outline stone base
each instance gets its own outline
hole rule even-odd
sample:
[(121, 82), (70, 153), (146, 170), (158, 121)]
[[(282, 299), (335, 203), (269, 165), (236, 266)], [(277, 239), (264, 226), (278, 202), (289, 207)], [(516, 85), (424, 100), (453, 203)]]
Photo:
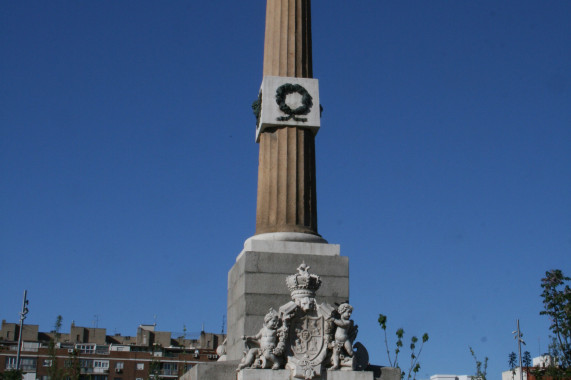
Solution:
[[(179, 380), (283, 380), (298, 380), (292, 377), (292, 371), (288, 370), (276, 370), (246, 369), (236, 372), (239, 362), (235, 361), (230, 362), (201, 363), (195, 366), (182, 376)], [(316, 380), (400, 380), (400, 375), (401, 371), (397, 368), (375, 366), (371, 365), (366, 371), (347, 371), (343, 370), (335, 371), (323, 371), (321, 378), (313, 378)]]
[(401, 371), (399, 368), (389, 367), (384, 367), (376, 365), (369, 365), (366, 370), (368, 371), (372, 371), (374, 375), (374, 380), (401, 380)]
[[(264, 370), (258, 369), (244, 369), (238, 373), (237, 380), (299, 380), (293, 377), (293, 371), (287, 370), (274, 370), (268, 369)], [(335, 371), (323, 371), (321, 377), (314, 377), (313, 380), (375, 380), (374, 377), (373, 372), (367, 371), (348, 371), (339, 370)]]
[(244, 369), (239, 371), (237, 376), (237, 380), (290, 380), (291, 376), (291, 371), (289, 370), (254, 369), (253, 369)]
[(181, 375), (180, 380), (232, 380), (236, 379), (236, 369), (239, 364), (238, 360), (234, 362), (230, 361), (224, 361), (222, 362), (201, 363), (194, 366), (182, 376)]
[(242, 335), (256, 335), (263, 325), (263, 319), (271, 307), (277, 310), (292, 299), (285, 281), (287, 276), (297, 273), (298, 266), (303, 262), (311, 267), (311, 272), (321, 276), (322, 286), (317, 293), (316, 298), (317, 303), (340, 303), (349, 299), (349, 265), (348, 258), (339, 255), (339, 245), (293, 241), (263, 240), (252, 238), (247, 240), (242, 251), (237, 258), (235, 264), (229, 272), (228, 277), (228, 315), (227, 355), (229, 360), (241, 360), (245, 349)]

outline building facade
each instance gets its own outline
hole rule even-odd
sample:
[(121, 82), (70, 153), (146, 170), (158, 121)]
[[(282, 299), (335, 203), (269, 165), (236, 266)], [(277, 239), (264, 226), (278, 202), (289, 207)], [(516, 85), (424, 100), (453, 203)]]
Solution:
[[(107, 335), (105, 328), (93, 328), (76, 326), (72, 323), (69, 333), (57, 334), (53, 332), (46, 333), (38, 332), (38, 325), (24, 325), (22, 332), (22, 343), (20, 359), (20, 368), (24, 372), (26, 380), (48, 380), (51, 375), (72, 380), (137, 380), (158, 379), (174, 379), (180, 377), (193, 366), (201, 362), (209, 362), (219, 360), (215, 348), (225, 340), (225, 335), (202, 332), (192, 340), (182, 336), (172, 339), (172, 332), (156, 331), (154, 325), (140, 325), (137, 330), (137, 336)], [(17, 344), (20, 332), (18, 324), (2, 321), (2, 328), (0, 332), (0, 373), (17, 368)]]

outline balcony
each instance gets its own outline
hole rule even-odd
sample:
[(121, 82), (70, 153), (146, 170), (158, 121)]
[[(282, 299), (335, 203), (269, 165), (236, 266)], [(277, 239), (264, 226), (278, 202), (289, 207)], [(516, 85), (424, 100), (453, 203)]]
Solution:
[(160, 376), (169, 376), (178, 377), (178, 370), (176, 369), (161, 369), (160, 372)]

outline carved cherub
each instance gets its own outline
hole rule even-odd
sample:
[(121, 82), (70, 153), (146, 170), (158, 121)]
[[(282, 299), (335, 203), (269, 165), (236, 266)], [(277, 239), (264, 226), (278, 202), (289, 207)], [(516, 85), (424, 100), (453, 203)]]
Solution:
[[(331, 319), (336, 327), (334, 336), (332, 358), (333, 365), (331, 369), (339, 369), (341, 365), (351, 366), (352, 364), (353, 349), (352, 344), (356, 337), (358, 326), (350, 319), (353, 309), (353, 307), (347, 303), (342, 303), (338, 308), (336, 313), (332, 314)], [(342, 359), (348, 358), (342, 364)]]
[[(279, 316), (275, 310), (271, 309), (264, 318), (264, 325), (260, 331), (254, 336), (243, 336), (242, 338), (246, 341), (246, 345), (249, 350), (248, 351), (238, 367), (237, 372), (246, 367), (259, 368), (268, 368), (268, 362), (272, 363), (272, 369), (279, 369), (282, 365), (283, 361), (282, 357), (284, 352), (283, 345), (279, 340), (279, 331), (278, 329), (280, 322)], [(261, 363), (256, 363), (258, 358)]]

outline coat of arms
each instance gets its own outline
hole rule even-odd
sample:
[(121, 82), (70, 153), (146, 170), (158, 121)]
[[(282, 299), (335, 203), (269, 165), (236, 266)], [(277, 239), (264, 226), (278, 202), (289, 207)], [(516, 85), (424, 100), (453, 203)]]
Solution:
[(336, 370), (341, 369), (355, 369), (353, 343), (357, 333), (357, 327), (350, 318), (352, 307), (347, 303), (343, 303), (336, 309), (325, 303), (317, 305), (314, 295), (322, 283), (318, 275), (308, 273), (309, 267), (303, 262), (298, 268), (298, 273), (287, 277), (286, 282), (292, 297), (291, 301), (279, 308), (279, 313), (271, 309), (265, 319), (264, 326), (256, 336), (244, 337), (248, 346), (248, 351), (237, 370), (248, 368), (265, 368), (280, 369), (284, 366), (292, 371), (295, 378), (312, 379), (321, 375), (322, 369)]
[(323, 345), (323, 326), (324, 324), (323, 317), (312, 317), (307, 315), (295, 320), (290, 327), (289, 337), (291, 350), (295, 357), (311, 360), (315, 359), (322, 349)]
[(294, 370), (294, 376), (298, 377), (311, 378), (315, 375), (320, 374), (323, 360), (327, 354), (324, 332), (324, 316), (319, 316), (302, 315), (292, 318), (289, 330), (289, 345), (291, 354), (288, 358), (288, 364), (290, 368)]

